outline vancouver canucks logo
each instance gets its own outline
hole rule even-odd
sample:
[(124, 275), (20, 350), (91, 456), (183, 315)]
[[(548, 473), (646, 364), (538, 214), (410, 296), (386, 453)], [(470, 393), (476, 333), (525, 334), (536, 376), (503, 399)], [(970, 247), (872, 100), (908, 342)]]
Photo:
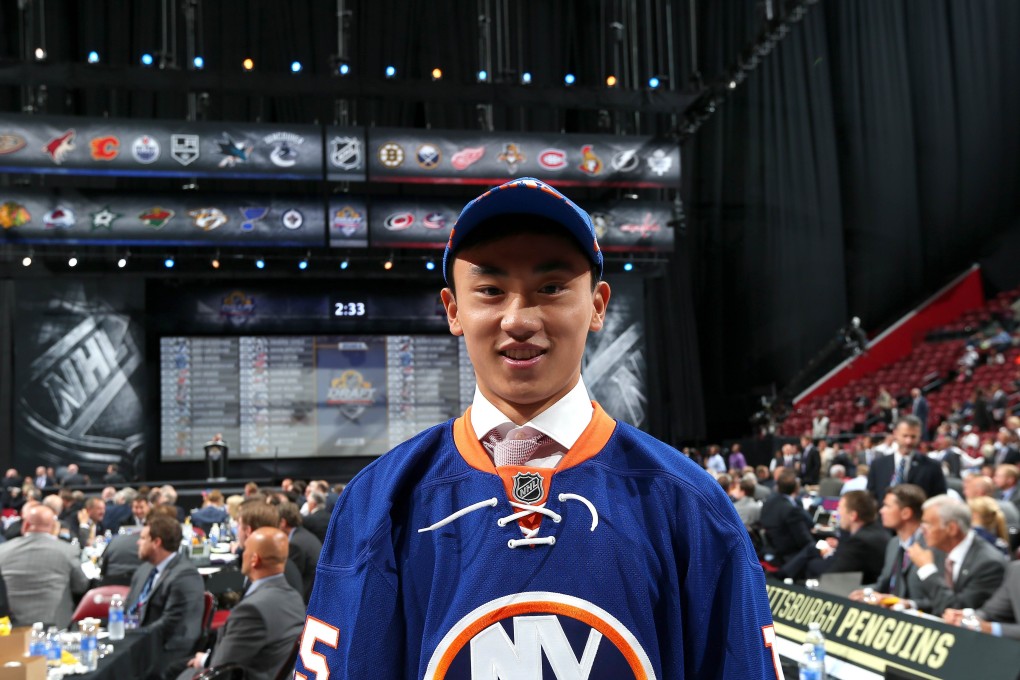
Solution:
[(541, 475), (536, 473), (518, 473), (513, 476), (513, 485), (512, 494), (517, 501), (523, 503), (534, 503), (540, 500), (544, 497), (543, 479)]

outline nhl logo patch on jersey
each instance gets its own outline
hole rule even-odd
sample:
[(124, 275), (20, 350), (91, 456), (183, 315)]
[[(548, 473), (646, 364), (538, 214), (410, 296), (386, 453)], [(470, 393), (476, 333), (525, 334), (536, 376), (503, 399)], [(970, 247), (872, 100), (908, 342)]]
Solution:
[(544, 496), (544, 481), (541, 475), (536, 473), (516, 473), (513, 477), (513, 484), (512, 493), (515, 500), (522, 503), (534, 503), (541, 500)]

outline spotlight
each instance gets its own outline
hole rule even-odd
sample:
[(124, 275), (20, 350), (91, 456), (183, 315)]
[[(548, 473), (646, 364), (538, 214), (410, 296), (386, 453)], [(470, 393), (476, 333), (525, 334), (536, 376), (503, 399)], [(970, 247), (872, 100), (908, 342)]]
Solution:
[(392, 256), (385, 261), (384, 260), (383, 266), (384, 270), (388, 271), (392, 269), (394, 265), (395, 264), (393, 263)]
[(213, 269), (219, 269), (221, 264), (219, 259), (217, 258), (219, 257), (215, 257), (211, 260), (210, 264)]
[(242, 63), (243, 69), (246, 71), (252, 71), (254, 68), (254, 63), (253, 59), (249, 57), (244, 59)]
[(43, 61), (46, 57), (46, 52), (43, 48), (39, 47), (35, 49), (34, 54), (36, 61)]
[(348, 268), (349, 264), (349, 260), (345, 258), (345, 259), (341, 261), (340, 265), (340, 269), (342, 270), (346, 270)]
[(152, 54), (148, 53), (143, 53), (140, 60), (143, 65), (148, 67), (152, 65), (154, 60)]
[(87, 62), (90, 64), (95, 64), (100, 61), (100, 57), (98, 52), (93, 50), (88, 53), (87, 58)]
[(648, 83), (649, 88), (653, 89), (657, 89), (661, 83), (658, 77), (652, 76), (654, 77), (649, 78)]
[(385, 76), (388, 78), (394, 78), (396, 74), (396, 69), (394, 66), (390, 65), (385, 68)]
[(291, 73), (299, 73), (302, 69), (302, 65), (300, 61), (293, 61), (290, 66)]
[(260, 269), (260, 270), (265, 268), (265, 260), (261, 257), (260, 257), (255, 260), (255, 264), (256, 268)]
[(571, 73), (567, 73), (564, 77), (564, 83), (568, 86), (572, 86), (576, 81), (575, 75)]
[(729, 83), (729, 88), (731, 89), (735, 89), (737, 86), (737, 84), (735, 80), (731, 80)]
[(193, 60), (193, 64), (195, 69), (200, 70), (204, 68), (204, 58), (201, 56), (196, 56)]
[(69, 258), (68, 262), (68, 266), (72, 268), (77, 266), (78, 262), (78, 259), (73, 255)]
[(532, 74), (529, 72), (524, 72), (521, 76), (521, 83), (526, 85), (531, 84), (532, 80)]
[(118, 268), (125, 268), (127, 264), (127, 260), (126, 257), (122, 257), (118, 260), (117, 264)]
[(486, 82), (488, 79), (488, 75), (487, 71), (483, 69), (478, 71), (477, 76), (477, 80), (480, 82)]
[(171, 256), (172, 257), (167, 257), (164, 261), (164, 266), (168, 269), (172, 269), (175, 265), (175, 261), (173, 257)]
[(348, 75), (350, 71), (350, 65), (346, 62), (340, 62), (337, 68), (339, 75), (344, 76)]
[(310, 252), (305, 254), (305, 257), (299, 261), (298, 266), (299, 270), (303, 271), (307, 269), (309, 265)]
[(440, 68), (437, 67), (432, 70), (431, 75), (433, 81), (437, 81), (441, 79), (443, 74)]
[(31, 266), (32, 262), (32, 257), (30, 256), (25, 256), (22, 261), (22, 266), (27, 267)]
[(436, 265), (434, 260), (430, 258), (430, 259), (426, 260), (425, 267), (428, 271), (432, 271), (435, 269)]
[(623, 271), (628, 272), (632, 271), (634, 267), (633, 263), (629, 262), (626, 262), (623, 266)]
[(615, 87), (618, 81), (615, 75), (609, 75), (606, 80), (606, 85), (609, 87)]

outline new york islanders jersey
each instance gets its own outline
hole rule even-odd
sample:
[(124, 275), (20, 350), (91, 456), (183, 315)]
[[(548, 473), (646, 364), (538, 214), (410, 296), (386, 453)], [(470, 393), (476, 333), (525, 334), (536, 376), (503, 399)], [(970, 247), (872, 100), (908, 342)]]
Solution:
[(519, 680), (640, 680), (694, 678), (782, 679), (762, 570), (732, 503), (711, 476), (673, 449), (630, 426), (614, 421), (596, 403), (592, 422), (556, 468), (495, 467), (470, 426), (470, 414), (423, 432), (366, 467), (346, 488), (335, 509), (319, 563), (296, 668), (296, 679)]

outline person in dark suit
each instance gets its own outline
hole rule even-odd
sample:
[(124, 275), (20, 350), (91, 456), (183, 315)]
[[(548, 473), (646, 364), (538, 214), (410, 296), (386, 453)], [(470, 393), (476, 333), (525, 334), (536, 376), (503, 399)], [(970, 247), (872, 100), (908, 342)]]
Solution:
[(125, 605), (126, 611), (137, 611), (141, 627), (159, 640), (160, 653), (153, 666), (156, 670), (153, 677), (175, 678), (185, 666), (187, 658), (192, 654), (200, 636), (204, 609), (204, 586), (202, 578), (191, 561), (177, 552), (181, 542), (182, 532), (180, 524), (174, 517), (155, 510), (149, 517), (139, 536), (138, 554), (143, 564), (135, 573)]
[(197, 653), (188, 663), (189, 668), (179, 676), (177, 680), (189, 680), (206, 667), (215, 667), (231, 663), (243, 666), (247, 680), (272, 680), (280, 672), (303, 628), (305, 616), (305, 604), (300, 594), (290, 587), (283, 574), (288, 558), (288, 539), (283, 531), (269, 527), (263, 527), (252, 532), (245, 542), (244, 557), (240, 570), (251, 580), (242, 599), (230, 612), (225, 624), (219, 631), (211, 651)]
[[(994, 546), (976, 536), (970, 527), (972, 513), (968, 505), (945, 495), (930, 498), (923, 506), (922, 528), (929, 550), (916, 543), (906, 551), (916, 568), (922, 591), (931, 602), (930, 612), (940, 616), (947, 608), (980, 608), (1003, 581), (1006, 559)], [(937, 567), (932, 549), (939, 549), (947, 555), (941, 572)]]
[(759, 520), (774, 557), (774, 562), (781, 565), (812, 543), (811, 532), (812, 520), (802, 508), (796, 499), (799, 486), (795, 471), (784, 468), (777, 478), (776, 492), (764, 502)]
[(126, 484), (126, 478), (120, 473), (117, 465), (112, 463), (107, 466), (106, 474), (102, 480), (103, 484), (116, 485), (121, 485)]
[(998, 499), (1001, 501), (1011, 503), (1020, 511), (1020, 468), (1012, 464), (1003, 464), (996, 467), (994, 472), (993, 481), (998, 491)]
[(105, 515), (102, 521), (102, 527), (103, 531), (109, 531), (113, 533), (117, 533), (121, 526), (129, 522), (132, 515), (132, 504), (134, 497), (134, 493), (125, 489), (115, 492), (113, 502), (107, 503)]
[(911, 391), (912, 404), (910, 413), (920, 421), (922, 441), (930, 441), (929, 430), (929, 404), (927, 400), (920, 389), (915, 387)]
[(996, 436), (995, 450), (989, 462), (997, 466), (1005, 464), (1020, 465), (1020, 448), (1017, 444), (1017, 435), (1006, 427), (1001, 427)]
[(322, 547), (322, 542), (313, 534), (302, 526), (302, 519), (298, 506), (290, 502), (280, 503), (279, 509), (281, 521), (280, 528), (288, 535), (290, 544), (289, 559), (297, 565), (302, 575), (303, 588), (302, 595), (306, 603), (310, 597), (315, 577), (315, 573)]
[(953, 438), (947, 436), (943, 436), (936, 440), (936, 451), (929, 456), (942, 464), (944, 475), (958, 479), (961, 478), (962, 468), (962, 459), (961, 452)]
[(921, 422), (911, 414), (899, 418), (893, 432), (893, 438), (897, 448), (893, 454), (875, 459), (869, 471), (867, 488), (877, 500), (884, 498), (888, 488), (901, 483), (910, 483), (921, 487), (928, 498), (944, 494), (947, 490), (946, 481), (940, 463), (925, 456), (916, 450), (921, 438)]
[(48, 474), (44, 466), (37, 466), (33, 480), (36, 487), (40, 490), (57, 486), (56, 480)]
[(807, 577), (814, 578), (826, 573), (862, 572), (862, 582), (871, 582), (877, 579), (882, 571), (884, 552), (890, 536), (877, 521), (877, 504), (867, 491), (851, 491), (840, 498), (838, 509), (841, 534), (837, 545), (807, 563)]
[(100, 571), (100, 585), (130, 585), (134, 574), (143, 565), (138, 553), (138, 545), (141, 531), (132, 531), (128, 533), (115, 535), (107, 545), (99, 559), (98, 564)]
[(324, 494), (316, 491), (309, 494), (306, 499), (309, 514), (303, 517), (303, 526), (317, 537), (320, 541), (324, 543), (331, 516), (329, 512), (325, 509), (326, 503), (326, 498)]
[[(243, 557), (244, 545), (251, 532), (264, 527), (279, 528), (281, 523), (278, 507), (267, 503), (264, 496), (257, 494), (243, 501), (238, 507), (238, 525), (236, 553), (240, 562), (243, 563)], [(288, 559), (285, 568), (284, 574), (287, 581), (296, 592), (304, 594), (304, 585), (301, 570), (293, 560)]]
[(801, 444), (803, 448), (801, 455), (801, 480), (805, 486), (818, 484), (820, 479), (821, 469), (821, 457), (819, 449), (811, 439), (805, 436), (801, 438)]
[[(1020, 560), (1007, 566), (1004, 580), (1002, 584), (976, 613), (981, 623), (981, 632), (1020, 641)], [(943, 614), (943, 619), (953, 625), (960, 625), (963, 617), (963, 610), (948, 608)]]
[(70, 488), (87, 485), (89, 481), (87, 477), (79, 472), (79, 468), (77, 464), (72, 463), (67, 466), (67, 473), (61, 481), (61, 486), (65, 488)]

